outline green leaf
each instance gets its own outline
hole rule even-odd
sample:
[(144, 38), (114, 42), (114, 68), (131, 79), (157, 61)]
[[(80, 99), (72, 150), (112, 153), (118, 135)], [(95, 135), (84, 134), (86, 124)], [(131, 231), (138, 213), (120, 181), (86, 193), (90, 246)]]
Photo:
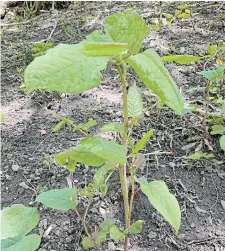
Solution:
[(194, 93), (201, 92), (205, 92), (207, 88), (205, 87), (193, 87), (195, 88), (190, 88), (185, 91), (188, 93)]
[(197, 73), (203, 76), (207, 79), (211, 81), (213, 81), (217, 83), (223, 79), (224, 72), (225, 68), (225, 64), (221, 66), (214, 70), (202, 71)]
[(104, 165), (96, 171), (96, 172), (93, 178), (95, 188), (98, 189), (104, 184), (106, 183), (106, 178), (115, 170), (115, 166), (111, 164), (106, 164)]
[(15, 204), (2, 210), (1, 211), (1, 239), (5, 239), (6, 238), (19, 236), (23, 237), (24, 236), (37, 226), (37, 225), (39, 221), (39, 213), (37, 208), (27, 207), (21, 204)]
[(79, 146), (79, 147), (65, 151), (59, 154), (55, 155), (55, 159), (58, 164), (62, 166), (66, 165), (66, 163), (71, 162), (69, 161), (74, 160), (77, 162), (83, 163), (83, 164), (91, 166), (97, 166), (97, 167), (102, 165), (105, 163), (105, 159), (100, 157), (93, 153), (88, 149), (84, 146)]
[(164, 66), (158, 54), (152, 49), (148, 49), (142, 53), (128, 58), (128, 62), (130, 66), (134, 69), (137, 74), (141, 79), (146, 86), (150, 89), (157, 95), (160, 97), (161, 101), (175, 111), (177, 114), (182, 115), (183, 109), (183, 98), (178, 88), (173, 80), (170, 75), (168, 71)]
[(77, 161), (72, 159), (72, 160), (69, 161), (66, 166), (66, 169), (70, 172), (74, 173), (76, 169), (76, 167)]
[(82, 244), (83, 248), (90, 248), (95, 247), (95, 245), (92, 240), (88, 237), (84, 237), (82, 240)]
[(88, 122), (84, 124), (80, 124), (76, 125), (73, 129), (75, 131), (79, 129), (81, 129), (87, 132), (88, 132), (89, 129), (94, 126), (98, 124), (97, 123), (96, 120), (91, 119), (90, 118)]
[(168, 13), (162, 13), (162, 15), (166, 17), (168, 19), (173, 19), (173, 15), (172, 15)]
[(197, 109), (197, 104), (192, 104), (184, 103), (183, 111), (183, 115), (185, 115), (189, 113), (191, 113)]
[(103, 231), (107, 233), (109, 232), (111, 227), (115, 224), (115, 220), (110, 219), (106, 219), (105, 221), (104, 219), (104, 223), (103, 221), (99, 226), (99, 228)]
[(144, 147), (148, 141), (151, 136), (152, 138), (154, 131), (154, 129), (149, 130), (147, 133), (144, 134), (144, 135), (141, 139), (136, 145), (133, 151), (133, 154), (136, 154), (137, 153), (144, 148)]
[(59, 131), (66, 123), (66, 121), (60, 121), (52, 130), (53, 133), (55, 133)]
[(138, 53), (140, 49), (141, 44), (144, 38), (148, 35), (149, 31), (148, 27), (143, 19), (139, 16), (133, 13), (125, 12), (121, 12), (113, 15), (105, 19), (104, 24), (106, 30), (109, 34), (113, 40), (115, 42), (124, 43), (128, 43), (128, 49), (133, 53)]
[(225, 135), (223, 135), (220, 139), (219, 141), (221, 149), (224, 150), (224, 154), (225, 152)]
[(39, 247), (41, 240), (40, 236), (36, 234), (31, 234), (33, 235), (29, 235), (24, 237), (19, 241), (15, 241), (17, 242), (11, 240), (11, 241), (7, 239), (3, 240), (1, 240), (1, 250), (4, 251), (35, 251)]
[(179, 64), (189, 64), (189, 63), (197, 61), (198, 62), (200, 61), (201, 57), (190, 55), (172, 55), (170, 56), (163, 56), (162, 59), (164, 62), (175, 62)]
[(110, 238), (114, 240), (119, 240), (124, 238), (125, 234), (120, 231), (119, 228), (115, 225), (113, 225), (110, 229)]
[(1, 116), (0, 121), (4, 121), (5, 119), (4, 113), (1, 111), (0, 112), (0, 118)]
[(31, 92), (35, 90), (57, 91), (67, 93), (77, 93), (85, 91), (93, 88), (99, 85), (101, 81), (102, 76), (101, 71), (105, 70), (108, 58), (104, 57), (89, 57), (83, 54), (81, 51), (83, 48), (83, 44), (69, 45), (63, 44), (59, 44), (59, 45), (47, 51), (45, 55), (35, 58), (33, 62), (27, 67), (25, 71), (24, 78), (25, 83), (27, 92)]
[(224, 115), (225, 117), (225, 101), (223, 101), (222, 104), (221, 108)]
[(221, 125), (216, 125), (212, 126), (212, 131), (210, 133), (211, 135), (220, 134), (222, 134), (220, 135), (224, 134), (225, 130), (225, 126)]
[(41, 203), (51, 208), (59, 210), (67, 211), (71, 209), (75, 209), (76, 208), (77, 198), (77, 190), (74, 188), (64, 188), (62, 189), (58, 189), (50, 190), (46, 192), (44, 192), (37, 196), (36, 201)]
[(136, 83), (135, 83), (129, 88), (128, 93), (128, 116), (134, 118), (140, 118), (142, 116), (143, 112), (143, 104), (142, 97), (141, 93), (139, 89), (136, 85)]
[(124, 146), (105, 139), (101, 137), (97, 136), (92, 136), (94, 137), (89, 137), (81, 141), (81, 146), (88, 150), (90, 152), (103, 159), (114, 162), (114, 163), (123, 164), (126, 162), (126, 158), (127, 148)]
[(113, 122), (115, 123), (110, 123), (106, 124), (102, 127), (100, 128), (101, 132), (118, 132), (123, 133), (124, 131), (124, 124), (119, 122)]
[(217, 45), (209, 45), (208, 48), (208, 52), (211, 57), (212, 57), (216, 54), (217, 50)]
[(150, 202), (157, 211), (160, 212), (167, 222), (169, 222), (171, 225), (176, 231), (178, 233), (179, 228), (180, 228), (181, 214), (179, 205), (174, 195), (169, 192), (168, 188), (164, 182), (162, 181), (153, 181), (149, 183), (140, 183), (140, 187), (142, 191), (148, 198)]
[(186, 158), (193, 160), (200, 160), (202, 158), (206, 158), (207, 159), (215, 157), (214, 156), (214, 154), (210, 154), (204, 153), (200, 151), (195, 153), (193, 154), (192, 154)]
[(124, 234), (133, 233), (140, 233), (142, 232), (143, 222), (142, 220), (139, 220), (135, 222), (128, 228), (123, 232)]
[(105, 56), (112, 57), (117, 55), (126, 49), (128, 45), (127, 43), (103, 43), (95, 42), (97, 43), (83, 42), (84, 46), (82, 50), (82, 53), (85, 55), (90, 57), (90, 56), (94, 57), (99, 56)]
[(97, 245), (105, 241), (107, 237), (107, 233), (103, 231), (98, 231), (100, 232), (96, 232), (94, 235), (96, 242)]
[(91, 33), (91, 34), (86, 37), (86, 41), (89, 42), (106, 42), (110, 43), (114, 42), (112, 38), (108, 32), (104, 30), (96, 30)]

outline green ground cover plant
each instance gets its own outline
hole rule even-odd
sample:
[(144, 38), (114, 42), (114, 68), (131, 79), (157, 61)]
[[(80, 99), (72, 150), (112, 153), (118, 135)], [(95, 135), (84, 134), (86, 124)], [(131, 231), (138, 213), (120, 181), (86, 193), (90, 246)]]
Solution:
[[(121, 136), (121, 143), (108, 140), (103, 137), (89, 135), (89, 129), (98, 123), (93, 119), (84, 124), (75, 124), (69, 119), (57, 117), (60, 121), (52, 131), (56, 133), (65, 125), (72, 127), (74, 131), (79, 130), (85, 137), (78, 146), (55, 155), (55, 160), (60, 166), (65, 167), (72, 173), (76, 171), (76, 165), (79, 163), (98, 168), (93, 178), (93, 182), (82, 189), (76, 188), (68, 188), (56, 189), (44, 192), (37, 196), (36, 201), (41, 203), (48, 207), (62, 211), (72, 210), (79, 216), (83, 225), (86, 235), (81, 242), (84, 248), (100, 248), (100, 244), (109, 237), (114, 240), (124, 240), (124, 250), (128, 251), (129, 235), (142, 232), (142, 220), (132, 221), (132, 212), (135, 194), (139, 191), (146, 195), (151, 204), (178, 233), (180, 226), (181, 214), (179, 205), (174, 195), (170, 193), (164, 181), (158, 180), (149, 181), (138, 174), (141, 167), (139, 159), (143, 158), (141, 151), (154, 133), (154, 128), (141, 135), (140, 141), (136, 142), (131, 138), (132, 130), (138, 123), (144, 112), (141, 92), (136, 83), (127, 83), (127, 73), (130, 68), (135, 72), (146, 87), (152, 91), (160, 98), (161, 102), (169, 107), (177, 114), (181, 116), (184, 114), (184, 100), (176, 84), (165, 67), (159, 55), (151, 48), (139, 53), (143, 39), (149, 34), (149, 28), (141, 17), (135, 14), (127, 12), (122, 12), (106, 18), (102, 29), (94, 31), (78, 44), (60, 44), (48, 50), (46, 54), (36, 58), (26, 69), (24, 74), (25, 88), (28, 93), (37, 90), (50, 92), (55, 91), (66, 93), (80, 93), (101, 85), (102, 73), (106, 68), (107, 64), (111, 64), (118, 73), (120, 79), (123, 98), (123, 122), (119, 122), (106, 124), (101, 128), (101, 132), (118, 132)], [(107, 195), (109, 178), (114, 172), (118, 172), (120, 179), (122, 195), (124, 203), (124, 226), (122, 231), (116, 224), (114, 219), (107, 219), (102, 222), (96, 232), (91, 233), (86, 222), (87, 215), (94, 197), (99, 195), (103, 196)], [(88, 198), (88, 204), (84, 216), (80, 215), (77, 208), (77, 196), (84, 196)], [(15, 236), (5, 236), (10, 238)], [(18, 251), (22, 249), (12, 249)], [(137, 184), (139, 188), (135, 189)], [(3, 214), (3, 223), (5, 218)]]

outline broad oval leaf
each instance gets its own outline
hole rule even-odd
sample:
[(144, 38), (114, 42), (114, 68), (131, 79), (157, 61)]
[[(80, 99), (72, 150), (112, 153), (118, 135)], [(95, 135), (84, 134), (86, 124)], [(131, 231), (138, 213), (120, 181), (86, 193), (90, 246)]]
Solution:
[(125, 164), (126, 162), (126, 158), (127, 148), (124, 146), (105, 139), (101, 137), (97, 136), (92, 136), (94, 137), (89, 137), (81, 141), (81, 146), (88, 150), (88, 151), (101, 158), (116, 163), (121, 164)]
[(144, 38), (148, 35), (149, 31), (149, 29), (147, 25), (143, 19), (139, 16), (133, 13), (127, 12), (121, 12), (113, 15), (105, 19), (104, 24), (105, 28), (107, 32), (111, 37), (114, 42), (124, 43), (128, 43), (128, 49), (133, 53), (138, 53), (140, 49), (141, 44)]
[(94, 57), (99, 56), (104, 56), (113, 57), (117, 55), (126, 49), (128, 45), (127, 43), (103, 43), (95, 42), (97, 43), (84, 42), (83, 44), (84, 46), (82, 50), (82, 53), (90, 57), (90, 56)]
[(209, 133), (212, 135), (221, 134), (222, 136), (225, 132), (225, 126), (221, 125), (213, 125), (212, 127), (212, 131)]
[(163, 56), (162, 59), (164, 62), (175, 62), (179, 64), (188, 64), (192, 62), (199, 62), (201, 58), (202, 57), (190, 55), (172, 55), (170, 56)]
[(86, 37), (86, 41), (90, 43), (91, 42), (103, 42), (112, 43), (114, 42), (112, 38), (108, 32), (104, 30), (96, 30), (94, 31)]
[(136, 85), (136, 83), (135, 83), (129, 88), (128, 93), (128, 116), (136, 119), (141, 117), (143, 113), (143, 102), (141, 93), (139, 89)]
[(104, 165), (97, 170), (93, 178), (93, 181), (95, 188), (99, 189), (102, 185), (106, 183), (106, 179), (108, 175), (109, 176), (115, 169), (115, 166), (111, 164), (106, 164)]
[(133, 233), (141, 233), (142, 231), (143, 226), (143, 222), (142, 220), (138, 220), (135, 222), (128, 228), (123, 232), (124, 234)]
[(225, 152), (225, 135), (223, 135), (220, 139), (219, 141), (221, 149), (224, 150), (224, 154)]
[(2, 210), (1, 211), (1, 239), (9, 238), (10, 237), (12, 238), (18, 236), (24, 236), (37, 226), (37, 225), (39, 221), (39, 213), (37, 208), (27, 207), (21, 204), (15, 204)]
[(66, 165), (66, 164), (72, 160), (74, 160), (77, 162), (83, 163), (83, 164), (91, 166), (95, 166), (97, 167), (102, 165), (105, 163), (105, 159), (91, 152), (90, 150), (83, 146), (79, 146), (79, 147), (65, 151), (56, 155), (55, 154), (55, 159), (58, 164), (62, 166)]
[(31, 234), (33, 235), (29, 235), (24, 237), (19, 241), (16, 241), (14, 242), (7, 239), (1, 241), (1, 250), (4, 251), (35, 251), (39, 247), (41, 240), (40, 236), (36, 234)]
[(105, 219), (104, 222), (102, 222), (99, 226), (99, 228), (103, 231), (107, 233), (109, 232), (111, 227), (115, 224), (115, 220), (111, 219)]
[(156, 210), (160, 212), (165, 219), (165, 220), (169, 222), (174, 229), (176, 229), (177, 234), (180, 227), (181, 218), (181, 214), (179, 205), (174, 195), (170, 193), (167, 186), (166, 185), (163, 181), (153, 181), (149, 183), (140, 183), (140, 187), (142, 191), (148, 198), (150, 202)]
[(74, 188), (64, 188), (62, 189), (58, 189), (50, 190), (46, 192), (44, 192), (37, 196), (36, 201), (41, 203), (51, 208), (64, 211), (67, 211), (71, 209), (75, 209), (76, 208), (77, 198), (77, 190)]
[(103, 132), (118, 132), (123, 133), (124, 131), (124, 124), (119, 122), (113, 122), (115, 123), (110, 123), (106, 124), (102, 127), (99, 129)]
[(114, 240), (119, 240), (124, 238), (125, 236), (126, 235), (122, 232), (120, 230), (116, 225), (113, 225), (110, 229), (110, 238)]
[(134, 154), (138, 153), (141, 149), (143, 149), (147, 142), (148, 142), (149, 138), (153, 136), (154, 132), (154, 129), (149, 130), (147, 133), (144, 134), (144, 135), (136, 145), (134, 148), (133, 153)]
[(223, 79), (225, 74), (224, 71), (225, 73), (225, 64), (221, 66), (214, 70), (202, 71), (197, 73), (203, 76), (207, 79), (209, 80), (217, 83)]
[(108, 58), (104, 57), (88, 57), (82, 53), (83, 44), (69, 45), (63, 44), (59, 44), (59, 45), (47, 51), (48, 52), (44, 55), (36, 58), (26, 69), (24, 75), (24, 79), (26, 87), (27, 92), (31, 92), (35, 90), (57, 91), (67, 93), (77, 93), (85, 91), (93, 88), (99, 85), (101, 81), (102, 76), (101, 71), (105, 70)]
[(148, 49), (142, 53), (134, 56), (129, 57), (127, 61), (130, 66), (134, 69), (137, 74), (146, 86), (150, 89), (157, 95), (160, 97), (161, 101), (174, 110), (177, 114), (182, 115), (183, 109), (183, 105), (184, 103), (182, 95), (181, 95), (177, 86), (170, 75), (168, 71), (164, 66), (158, 54), (152, 49)]
[(208, 48), (208, 52), (211, 57), (212, 57), (216, 54), (217, 50), (217, 45), (213, 44), (211, 45), (209, 45)]
[(88, 237), (84, 237), (82, 240), (82, 244), (83, 248), (90, 248), (95, 247), (95, 245), (93, 241)]

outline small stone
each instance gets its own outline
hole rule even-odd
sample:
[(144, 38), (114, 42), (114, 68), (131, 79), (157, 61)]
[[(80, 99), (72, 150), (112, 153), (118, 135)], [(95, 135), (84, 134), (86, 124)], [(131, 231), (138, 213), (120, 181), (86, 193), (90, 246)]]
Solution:
[(20, 182), (22, 183), (19, 183), (19, 186), (23, 187), (25, 189), (30, 189), (28, 185), (24, 182)]
[(183, 47), (180, 48), (180, 52), (182, 55), (185, 51), (185, 48)]
[(157, 233), (153, 231), (150, 231), (148, 235), (149, 238), (152, 239), (156, 238), (157, 237)]
[(225, 210), (225, 201), (223, 200), (221, 200), (221, 204), (224, 210)]
[(92, 208), (90, 211), (93, 213), (97, 214), (98, 212), (99, 211), (95, 208)]
[(108, 245), (108, 249), (106, 250), (111, 251), (117, 250), (116, 249), (116, 247), (113, 242), (109, 242)]
[(59, 236), (61, 235), (61, 231), (60, 230), (56, 230), (55, 233), (58, 237)]
[(51, 224), (45, 232), (44, 231), (43, 238), (46, 238), (50, 233), (52, 229), (52, 228)]
[(47, 249), (41, 248), (39, 249), (37, 250), (39, 251), (47, 251)]
[(195, 228), (195, 224), (193, 222), (190, 226), (191, 228)]
[(9, 175), (7, 175), (5, 176), (7, 180), (12, 180), (12, 177)]
[(44, 219), (40, 221), (39, 226), (40, 227), (42, 227), (42, 225), (45, 230), (47, 227), (47, 219)]
[(101, 206), (99, 210), (102, 215), (105, 215), (106, 214), (106, 210), (103, 208)]
[(176, 167), (175, 166), (175, 163), (173, 162), (169, 162), (168, 165), (172, 168)]
[(20, 169), (19, 165), (15, 164), (12, 165), (12, 170), (16, 172)]

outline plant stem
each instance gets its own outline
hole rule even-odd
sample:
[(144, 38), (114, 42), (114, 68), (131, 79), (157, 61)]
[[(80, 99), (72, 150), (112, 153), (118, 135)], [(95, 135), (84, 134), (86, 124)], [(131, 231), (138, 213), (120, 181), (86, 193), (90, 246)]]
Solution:
[[(128, 190), (126, 173), (127, 169), (126, 168), (126, 163), (125, 165), (121, 165), (119, 169), (120, 180), (122, 192), (122, 194), (124, 202), (125, 222), (125, 226), (127, 229), (130, 225), (129, 216), (129, 209)], [(123, 73), (122, 69), (119, 67), (121, 66), (116, 66), (117, 71), (118, 70), (122, 84), (123, 102), (123, 107), (124, 127), (124, 134), (127, 134), (128, 128), (128, 107), (127, 100), (126, 79), (126, 70), (125, 68)], [(124, 250), (126, 251), (128, 250), (128, 246), (129, 240), (127, 234), (125, 237), (124, 248)], [(122, 143), (125, 147), (127, 144), (127, 140), (125, 136), (123, 134), (122, 137)]]
[(94, 243), (98, 250), (99, 250), (98, 245), (96, 243), (95, 239), (93, 239), (93, 238), (89, 232), (89, 231), (86, 224), (86, 220), (87, 214), (93, 199), (93, 197), (90, 197), (88, 201), (88, 204), (85, 211), (84, 217), (82, 218), (80, 214), (76, 208), (74, 209), (77, 215), (80, 219), (80, 220), (82, 223), (86, 234), (89, 238)]
[(203, 120), (203, 126), (205, 130), (206, 138), (208, 135), (208, 131), (206, 123), (207, 116), (209, 108), (209, 95), (210, 95), (209, 93), (210, 83), (211, 85), (210, 81), (208, 81), (207, 86), (207, 92), (206, 101), (205, 108), (205, 112)]
[(135, 192), (135, 186), (134, 173), (133, 164), (133, 160), (131, 165), (129, 165), (130, 172), (131, 188), (130, 204), (129, 209), (129, 223), (131, 220), (132, 211), (133, 207), (133, 204)]

